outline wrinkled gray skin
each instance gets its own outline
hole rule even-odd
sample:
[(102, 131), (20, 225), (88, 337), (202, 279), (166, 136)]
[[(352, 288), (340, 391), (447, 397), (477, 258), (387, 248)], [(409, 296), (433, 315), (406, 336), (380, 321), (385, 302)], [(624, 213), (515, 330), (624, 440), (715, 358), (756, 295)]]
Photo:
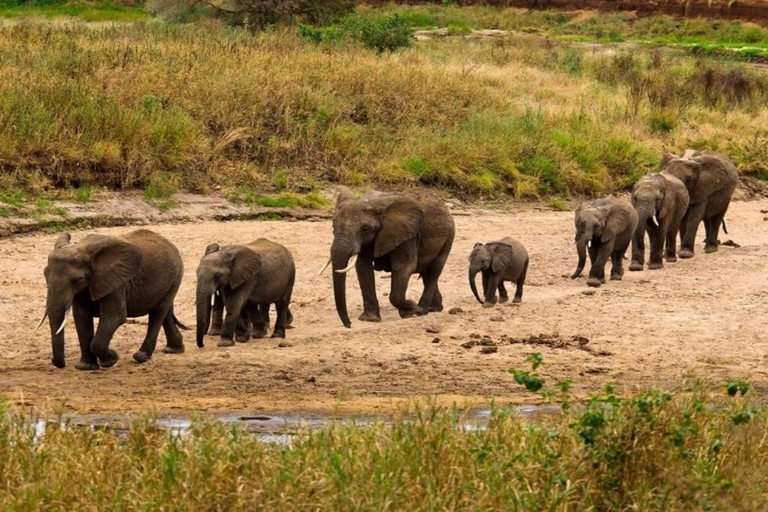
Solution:
[[(338, 196), (333, 221), (334, 238), (331, 248), (330, 261), (333, 271), (333, 282), (336, 310), (344, 326), (351, 327), (346, 301), (346, 273), (351, 270), (350, 260), (356, 256), (355, 267), (364, 303), (364, 310), (359, 319), (363, 321), (381, 322), (379, 305), (376, 293), (374, 270), (391, 272), (390, 302), (397, 308), (402, 318), (417, 315), (424, 315), (431, 311), (443, 311), (442, 298), (438, 286), (438, 281), (450, 252), (455, 234), (455, 224), (449, 211), (439, 199), (416, 193), (400, 194), (375, 192), (356, 200), (347, 190)], [(425, 289), (417, 305), (405, 297), (411, 274), (420, 274)]]
[(223, 307), (226, 313), (221, 330), (219, 346), (233, 346), (238, 323), (245, 334), (237, 336), (238, 341), (247, 341), (252, 336), (258, 338), (266, 335), (269, 305), (276, 304), (277, 316), (272, 338), (284, 338), (290, 315), (289, 307), (295, 278), (295, 266), (291, 253), (281, 245), (265, 239), (258, 239), (246, 245), (233, 245), (221, 247), (217, 244), (208, 245), (197, 270), (197, 290), (196, 294), (197, 314), (197, 346), (204, 347), (204, 337), (210, 327), (211, 300), (216, 292), (220, 292)]
[[(160, 328), (164, 329), (168, 345), (162, 350), (167, 353), (180, 353), (185, 350), (179, 328), (180, 324), (174, 315), (173, 302), (183, 275), (183, 263), (176, 247), (160, 235), (148, 230), (138, 230), (119, 237), (88, 235), (78, 243), (71, 243), (70, 233), (63, 233), (58, 237), (44, 272), (48, 289), (46, 312), (49, 318), (53, 351), (53, 364), (59, 368), (65, 367), (64, 346), (64, 329), (57, 334), (67, 312), (71, 306), (80, 344), (81, 358), (75, 367), (80, 370), (94, 370), (113, 366), (120, 356), (108, 346), (115, 332), (128, 318), (149, 315), (147, 333), (141, 347), (133, 356), (139, 364), (148, 361), (154, 352)], [(98, 329), (94, 332), (94, 317), (99, 317)]]
[(682, 158), (669, 153), (664, 155), (660, 169), (680, 179), (688, 190), (690, 199), (688, 208), (680, 227), (681, 248), (678, 255), (682, 258), (691, 258), (694, 254), (694, 246), (696, 234), (699, 225), (703, 220), (705, 227), (705, 253), (717, 252), (719, 242), (718, 237), (721, 224), (726, 232), (724, 218), (738, 182), (738, 176), (735, 165), (726, 157), (710, 150), (701, 151), (687, 150)]
[[(499, 291), (499, 302), (504, 303), (510, 299), (504, 286), (504, 282), (514, 282), (516, 286), (516, 292), (512, 303), (518, 303), (522, 302), (523, 289), (527, 273), (529, 262), (528, 254), (524, 246), (518, 241), (509, 236), (497, 242), (491, 242), (486, 244), (476, 243), (469, 257), (469, 280), (471, 289), (476, 299), (485, 307), (492, 307), (497, 303), (496, 291)], [(484, 299), (480, 298), (476, 285), (476, 274), (482, 271), (482, 282)]]
[(650, 243), (649, 270), (659, 269), (663, 267), (662, 256), (666, 242), (666, 261), (671, 262), (677, 261), (676, 248), (676, 240), (682, 220), (688, 208), (689, 194), (684, 184), (672, 174), (663, 173), (646, 175), (635, 184), (632, 195), (632, 203), (638, 214), (638, 223), (632, 244), (632, 261), (629, 268), (632, 271), (641, 271), (644, 267), (645, 245), (645, 233), (648, 233)]
[(580, 276), (586, 264), (586, 254), (588, 249), (592, 264), (587, 281), (587, 286), (598, 287), (605, 282), (605, 273), (604, 268), (608, 258), (612, 260), (611, 280), (621, 280), (623, 275), (623, 257), (635, 232), (638, 221), (637, 213), (631, 204), (625, 199), (611, 197), (597, 200), (579, 206), (576, 212), (575, 219), (576, 234), (575, 241), (577, 246), (578, 260), (577, 268), (570, 278), (574, 279)]

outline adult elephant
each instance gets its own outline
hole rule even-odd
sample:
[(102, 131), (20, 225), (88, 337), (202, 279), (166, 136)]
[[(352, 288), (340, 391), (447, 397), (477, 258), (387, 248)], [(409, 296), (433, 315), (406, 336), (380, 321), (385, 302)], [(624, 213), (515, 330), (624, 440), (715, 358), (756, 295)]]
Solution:
[[(163, 351), (169, 353), (182, 353), (184, 348), (178, 322), (173, 311), (173, 303), (183, 275), (183, 263), (177, 248), (165, 238), (149, 230), (138, 230), (119, 237), (92, 234), (73, 245), (69, 233), (63, 233), (58, 237), (44, 272), (47, 285), (46, 317), (49, 316), (53, 353), (52, 363), (59, 368), (65, 367), (64, 346), (64, 328), (68, 312), (72, 309), (82, 357), (75, 367), (80, 370), (93, 370), (114, 365), (120, 357), (109, 345), (115, 331), (129, 317), (149, 316), (147, 332), (141, 347), (132, 357), (140, 364), (150, 359), (155, 348), (160, 328), (164, 328), (167, 344)], [(94, 316), (100, 319), (94, 334)], [(45, 315), (38, 326), (44, 322)]]
[(645, 234), (647, 231), (650, 241), (650, 254), (648, 268), (652, 270), (663, 268), (662, 256), (666, 242), (666, 261), (671, 262), (677, 261), (676, 248), (676, 240), (680, 225), (689, 205), (689, 194), (684, 184), (676, 177), (666, 172), (646, 175), (635, 184), (632, 194), (632, 203), (638, 214), (638, 222), (632, 245), (632, 261), (629, 268), (632, 271), (640, 271), (644, 269), (645, 245)]
[[(334, 238), (330, 258), (321, 272), (332, 263), (334, 293), (337, 312), (344, 326), (351, 327), (346, 300), (346, 275), (352, 268), (356, 270), (365, 308), (358, 320), (375, 322), (382, 321), (376, 292), (374, 270), (391, 272), (390, 302), (397, 308), (402, 318), (442, 310), (442, 298), (438, 286), (438, 281), (450, 252), (455, 234), (455, 224), (450, 212), (440, 200), (426, 195), (372, 192), (360, 199), (355, 199), (349, 191), (343, 190), (337, 199), (333, 221)], [(416, 273), (422, 278), (424, 290), (418, 304), (407, 299), (406, 294), (409, 278)]]
[(706, 235), (705, 244), (705, 253), (717, 252), (719, 229), (722, 224), (725, 231), (724, 218), (738, 182), (738, 176), (736, 168), (732, 161), (720, 154), (707, 150), (701, 151), (687, 150), (682, 158), (670, 153), (665, 154), (662, 160), (660, 169), (676, 177), (682, 181), (689, 193), (690, 202), (680, 227), (681, 249), (678, 254), (682, 258), (693, 258), (696, 233), (700, 222), (704, 221)]
[(638, 220), (637, 212), (627, 199), (611, 198), (596, 199), (588, 204), (582, 204), (577, 208), (575, 216), (575, 225), (576, 231), (575, 240), (578, 256), (578, 266), (570, 278), (574, 279), (580, 276), (585, 266), (587, 249), (592, 263), (587, 282), (587, 286), (598, 287), (605, 282), (604, 268), (609, 256), (612, 261), (611, 280), (621, 280), (623, 275), (623, 257), (635, 232)]

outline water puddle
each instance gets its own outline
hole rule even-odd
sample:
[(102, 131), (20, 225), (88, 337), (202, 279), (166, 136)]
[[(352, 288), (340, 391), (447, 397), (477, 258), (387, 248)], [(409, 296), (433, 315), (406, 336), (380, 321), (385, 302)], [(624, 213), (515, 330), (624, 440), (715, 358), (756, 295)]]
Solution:
[[(305, 429), (325, 428), (333, 424), (340, 425), (348, 424), (363, 425), (391, 421), (387, 417), (375, 416), (362, 416), (341, 417), (308, 413), (295, 412), (286, 414), (241, 414), (229, 413), (200, 415), (201, 418), (212, 419), (228, 426), (235, 426), (265, 442), (290, 445), (296, 432)], [(130, 431), (131, 418), (125, 418), (105, 416), (76, 416), (68, 418), (67, 425), (79, 428), (105, 429), (120, 435), (127, 435)], [(155, 421), (159, 427), (175, 435), (184, 436), (189, 435), (193, 422), (192, 416), (161, 416)], [(492, 414), (491, 409), (477, 409), (465, 412), (460, 427), (467, 431), (484, 430)], [(511, 408), (521, 417), (526, 418), (555, 413), (559, 408), (549, 405), (524, 405)], [(41, 436), (51, 421), (40, 419), (35, 424), (36, 436)]]

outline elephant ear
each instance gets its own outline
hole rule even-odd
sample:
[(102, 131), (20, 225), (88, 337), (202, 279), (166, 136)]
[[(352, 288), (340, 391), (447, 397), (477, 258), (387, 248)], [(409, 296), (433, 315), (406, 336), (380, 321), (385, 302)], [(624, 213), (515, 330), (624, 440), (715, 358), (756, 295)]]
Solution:
[(612, 205), (607, 208), (607, 216), (601, 239), (602, 242), (606, 242), (614, 238), (629, 226), (631, 221), (631, 216), (628, 208), (623, 207), (620, 205)]
[(233, 252), (231, 264), (232, 270), (230, 276), (230, 288), (236, 289), (254, 276), (261, 269), (262, 263), (262, 257), (248, 247), (240, 247)]
[(212, 243), (206, 247), (204, 255), (207, 255), (212, 253), (217, 252), (220, 250), (220, 246), (216, 243)]
[(340, 190), (336, 200), (336, 204), (335, 206), (337, 210), (340, 204), (346, 201), (353, 200), (354, 196), (350, 190), (344, 187), (340, 189)]
[(692, 159), (691, 165), (697, 165), (695, 172), (698, 178), (694, 183), (693, 187), (689, 188), (691, 205), (705, 200), (715, 191), (723, 187), (730, 179), (728, 169), (723, 161), (715, 155), (707, 154), (702, 154)]
[(90, 268), (92, 274), (89, 287), (92, 300), (97, 301), (114, 292), (131, 280), (138, 272), (143, 259), (143, 255), (139, 248), (118, 238), (105, 236), (90, 236), (83, 240), (83, 251), (90, 256)]
[(679, 157), (672, 153), (668, 152), (663, 155), (660, 165), (660, 169), (662, 170), (666, 167), (668, 163), (675, 159), (678, 159)]
[(374, 243), (374, 257), (379, 257), (390, 252), (400, 245), (418, 234), (422, 225), (424, 213), (415, 201), (405, 198), (400, 198), (389, 204), (381, 214), (381, 226)]
[(491, 267), (494, 273), (501, 271), (511, 263), (513, 256), (513, 250), (510, 245), (503, 243), (496, 243), (492, 245), (491, 251), (492, 259)]
[(55, 250), (63, 247), (70, 244), (71, 238), (70, 233), (66, 232), (62, 232), (57, 238), (54, 247)]

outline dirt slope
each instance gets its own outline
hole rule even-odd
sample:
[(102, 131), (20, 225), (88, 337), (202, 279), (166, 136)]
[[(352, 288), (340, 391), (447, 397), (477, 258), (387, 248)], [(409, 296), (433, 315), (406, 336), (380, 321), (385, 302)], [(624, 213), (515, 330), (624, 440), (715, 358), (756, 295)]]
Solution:
[[(721, 247), (720, 252), (669, 265), (660, 271), (627, 274), (623, 283), (612, 282), (592, 293), (582, 279), (572, 281), (566, 277), (576, 264), (572, 240), (572, 214), (532, 209), (508, 214), (479, 212), (457, 217), (458, 236), (441, 285), (447, 312), (402, 321), (384, 296), (390, 281), (378, 278), (383, 323), (373, 324), (354, 321), (352, 330), (344, 329), (334, 312), (330, 276), (316, 276), (331, 243), (330, 221), (205, 222), (151, 227), (178, 244), (186, 263), (186, 276), (177, 299), (177, 314), (185, 323), (194, 324), (194, 270), (206, 244), (241, 242), (264, 236), (285, 243), (296, 256), (298, 273), (294, 299), (295, 328), (287, 332), (290, 346), (280, 347), (277, 340), (257, 340), (228, 349), (216, 348), (216, 339), (208, 339), (205, 349), (196, 349), (192, 332), (185, 333), (187, 352), (181, 355), (156, 354), (152, 361), (140, 367), (130, 359), (145, 333), (144, 323), (122, 326), (112, 343), (122, 357), (114, 368), (89, 374), (74, 370), (79, 353), (73, 324), (66, 327), (68, 368), (59, 371), (50, 364), (50, 342), (47, 332), (31, 333), (44, 308), (45, 286), (42, 271), (56, 234), (38, 234), (0, 240), (0, 393), (19, 403), (52, 406), (65, 399), (68, 408), (83, 413), (118, 413), (134, 411), (246, 411), (297, 409), (381, 412), (416, 397), (439, 395), (442, 402), (499, 398), (499, 402), (532, 400), (512, 384), (509, 367), (523, 368), (526, 355), (541, 351), (547, 364), (542, 369), (547, 380), (573, 378), (578, 393), (593, 391), (611, 380), (626, 388), (679, 384), (681, 378), (693, 374), (717, 381), (727, 378), (746, 378), (763, 387), (768, 383), (768, 257), (767, 200), (734, 203), (728, 215), (729, 234), (742, 248)], [(528, 246), (532, 261), (523, 305), (481, 309), (471, 296), (466, 277), (466, 258), (474, 241), (498, 239), (506, 235), (516, 236)], [(360, 310), (361, 300), (353, 277), (349, 292), (351, 314)], [(496, 353), (480, 354), (482, 346), (462, 347), (468, 341), (497, 344)], [(133, 228), (103, 228), (100, 233), (119, 234)], [(422, 287), (414, 279), (410, 295), (417, 297)], [(463, 312), (448, 314), (447, 309), (459, 307)]]

